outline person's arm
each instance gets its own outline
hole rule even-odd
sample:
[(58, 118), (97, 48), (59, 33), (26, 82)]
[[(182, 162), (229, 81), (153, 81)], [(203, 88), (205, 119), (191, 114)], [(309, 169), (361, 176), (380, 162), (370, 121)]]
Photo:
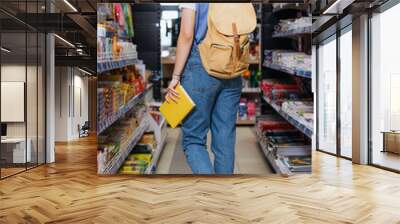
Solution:
[(168, 103), (170, 99), (175, 102), (179, 98), (179, 94), (175, 91), (175, 87), (179, 84), (182, 73), (187, 60), (190, 53), (193, 42), (194, 37), (195, 15), (195, 10), (187, 8), (182, 8), (181, 18), (180, 33), (177, 41), (176, 56), (175, 65), (174, 67), (172, 80), (168, 88), (168, 92), (166, 96), (166, 100)]

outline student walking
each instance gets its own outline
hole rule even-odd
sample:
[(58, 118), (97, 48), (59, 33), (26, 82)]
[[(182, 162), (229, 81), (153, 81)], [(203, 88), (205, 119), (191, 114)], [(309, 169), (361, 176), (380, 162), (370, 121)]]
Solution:
[[(242, 84), (241, 74), (248, 69), (249, 42), (248, 35), (256, 28), (256, 17), (254, 9), (251, 3), (185, 3), (180, 5), (181, 13), (181, 21), (180, 32), (177, 44), (175, 65), (173, 73), (173, 78), (169, 86), (166, 101), (175, 101), (180, 95), (173, 89), (180, 83), (196, 104), (194, 109), (182, 123), (182, 144), (186, 159), (194, 174), (232, 174), (234, 170), (237, 113), (241, 94)], [(207, 150), (207, 134), (210, 129), (212, 139), (211, 150), (214, 155), (214, 162), (212, 162)]]

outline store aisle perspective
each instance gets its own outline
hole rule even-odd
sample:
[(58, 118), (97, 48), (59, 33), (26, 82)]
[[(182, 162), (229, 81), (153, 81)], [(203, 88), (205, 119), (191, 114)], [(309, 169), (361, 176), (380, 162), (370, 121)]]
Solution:
[[(173, 70), (176, 62), (180, 65), (178, 39), (185, 29), (179, 30), (187, 10), (193, 15), (193, 4), (167, 3), (135, 0), (0, 0), (0, 224), (70, 223), (131, 224), (254, 224), (400, 224), (400, 29), (396, 29), (400, 20), (400, 0), (358, 1), (336, 0), (295, 1), (291, 0), (251, 1), (257, 17), (257, 25), (243, 46), (244, 51), (249, 48), (248, 69), (241, 74), (242, 90), (236, 119), (230, 119), (232, 126), (236, 124), (234, 175), (193, 175), (181, 146), (182, 136), (181, 128), (170, 128), (160, 109), (170, 82), (178, 75)], [(194, 82), (185, 89), (197, 91), (200, 99), (211, 92), (212, 84), (198, 87), (195, 73), (185, 72), (181, 78)], [(206, 155), (197, 155), (190, 161), (205, 166), (211, 171)], [(216, 42), (214, 47), (224, 49), (224, 57), (238, 55), (234, 47), (222, 47)], [(243, 29), (236, 23), (225, 25), (235, 33)], [(234, 139), (231, 135), (221, 140), (225, 147)], [(207, 146), (210, 158), (214, 159), (210, 149), (211, 137), (209, 132)], [(189, 63), (187, 68), (196, 69), (203, 66)], [(218, 125), (211, 125), (213, 130), (227, 131)], [(201, 147), (186, 147), (196, 154)], [(231, 156), (230, 146), (221, 156)], [(226, 13), (208, 20), (222, 20)], [(192, 145), (204, 145), (203, 137)], [(220, 120), (220, 116), (211, 116), (210, 122)], [(232, 162), (224, 165), (231, 172)], [(197, 138), (197, 130), (191, 134)], [(215, 106), (208, 111), (215, 112)]]
[[(263, 154), (259, 149), (258, 143), (254, 137), (254, 129), (247, 127), (238, 127), (237, 130), (235, 174), (260, 174), (264, 175), (272, 173)], [(164, 149), (155, 174), (166, 174), (170, 173), (177, 174), (192, 174), (190, 168), (187, 164), (183, 150), (181, 146), (181, 132), (180, 128), (175, 129), (168, 129), (168, 136), (166, 141), (166, 145)], [(210, 149), (210, 133), (208, 139), (208, 144), (209, 154), (212, 156)]]
[(92, 137), (56, 145), (57, 162), (39, 167), (0, 182), (0, 223), (155, 223), (209, 223), (211, 219), (215, 223), (397, 223), (400, 219), (400, 201), (392, 199), (400, 197), (400, 180), (397, 174), (369, 166), (354, 165), (349, 161), (318, 152), (313, 152), (313, 174), (300, 174), (284, 179), (279, 174), (262, 178), (251, 176), (216, 178), (202, 177), (161, 177), (153, 178), (125, 175), (101, 177), (96, 174), (96, 140)]
[[(182, 137), (174, 130), (168, 135), (166, 129), (165, 109), (161, 110), (165, 92), (172, 79), (172, 73), (179, 48), (176, 39), (179, 35), (179, 19), (184, 13), (178, 4), (167, 4), (99, 3), (97, 10), (97, 41), (98, 45), (97, 58), (97, 78), (98, 158), (98, 174), (186, 174), (199, 173), (189, 168), (180, 143)], [(206, 158), (220, 155), (220, 167), (216, 168), (216, 173), (253, 174), (263, 174), (280, 173), (286, 175), (311, 172), (311, 158), (314, 114), (311, 68), (311, 31), (312, 19), (310, 10), (300, 5), (280, 10), (278, 5), (255, 3), (244, 3), (244, 5), (237, 5), (252, 12), (254, 26), (244, 36), (244, 48), (250, 52), (239, 75), (242, 88), (237, 110), (233, 115), (237, 114), (235, 120), (238, 132), (235, 139), (229, 135), (228, 139), (223, 139), (215, 154), (210, 149), (210, 135), (208, 145), (209, 155), (198, 153), (199, 148), (185, 149), (197, 154), (190, 160), (192, 165), (212, 170)], [(196, 106), (186, 119), (203, 109), (200, 99), (196, 99), (195, 89), (205, 89), (209, 86), (196, 86), (192, 91), (184, 82), (184, 76), (191, 76), (187, 66), (181, 80), (184, 87)], [(236, 140), (235, 160), (223, 159), (232, 157), (230, 140)], [(224, 92), (223, 88), (217, 91), (216, 97), (223, 97)], [(201, 141), (191, 143), (195, 147), (205, 144)], [(218, 109), (211, 99), (206, 104)], [(171, 106), (168, 111), (179, 108), (179, 104)], [(121, 9), (123, 16), (116, 16)], [(273, 27), (273, 29), (262, 29), (262, 27)], [(164, 147), (164, 138), (168, 146)], [(237, 107), (224, 108), (230, 110)], [(211, 116), (216, 113), (214, 108)], [(147, 35), (152, 33), (152, 39)], [(210, 126), (217, 123), (210, 122)]]

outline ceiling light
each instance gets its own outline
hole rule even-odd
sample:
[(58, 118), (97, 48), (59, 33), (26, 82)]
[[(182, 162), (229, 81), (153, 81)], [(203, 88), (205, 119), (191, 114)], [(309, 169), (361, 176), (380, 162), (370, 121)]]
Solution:
[(90, 76), (93, 75), (93, 74), (89, 72), (78, 67), (78, 71), (79, 70), (84, 73)]
[(62, 41), (66, 44), (73, 48), (75, 48), (75, 45), (74, 45), (70, 42), (60, 36), (56, 34), (53, 35), (58, 38), (58, 39)]
[(2, 52), (3, 51), (7, 53), (10, 53), (12, 51), (6, 48), (2, 47), (0, 48)]
[(67, 4), (74, 12), (78, 12), (78, 10), (67, 0), (63, 0), (65, 4)]

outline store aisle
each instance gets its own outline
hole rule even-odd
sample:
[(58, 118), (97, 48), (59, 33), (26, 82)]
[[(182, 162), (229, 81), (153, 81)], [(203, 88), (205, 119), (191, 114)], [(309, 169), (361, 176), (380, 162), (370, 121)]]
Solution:
[[(252, 128), (246, 127), (237, 127), (237, 139), (236, 152), (235, 173), (238, 174), (268, 174), (272, 173), (262, 153), (257, 144), (258, 144), (254, 135)], [(168, 135), (167, 142), (162, 155), (160, 159), (156, 173), (159, 174), (191, 174), (191, 171), (186, 162), (184, 154), (180, 144), (181, 140), (181, 134), (180, 129), (168, 129)], [(210, 135), (209, 133), (208, 142), (208, 148), (210, 148)], [(209, 149), (209, 151), (210, 155), (212, 155)]]

